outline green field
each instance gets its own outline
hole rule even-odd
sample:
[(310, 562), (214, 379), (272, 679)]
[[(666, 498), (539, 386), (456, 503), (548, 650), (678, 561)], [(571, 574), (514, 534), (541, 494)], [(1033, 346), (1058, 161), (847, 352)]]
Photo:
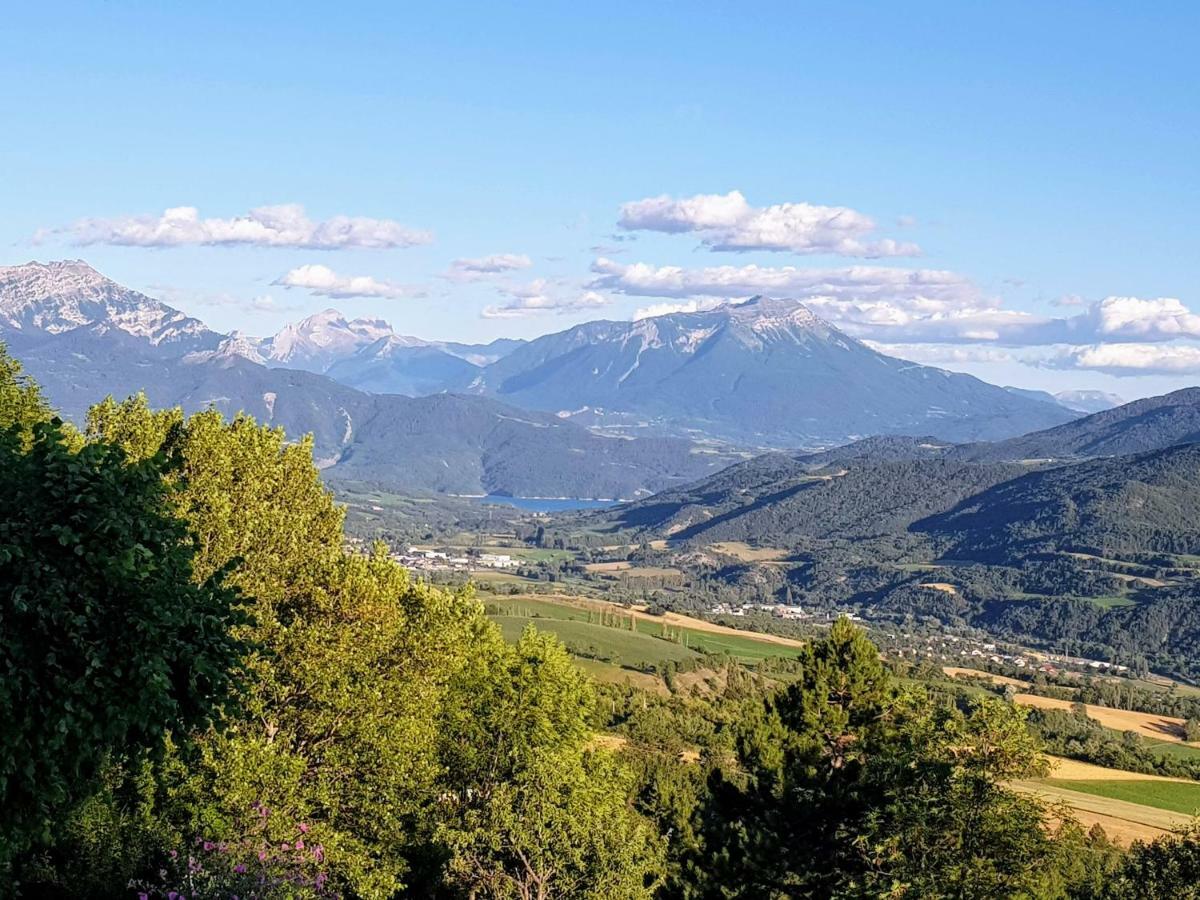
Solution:
[[(685, 627), (669, 626), (671, 630), (681, 632), (681, 644), (662, 638), (663, 624), (650, 619), (635, 619), (635, 630), (599, 624), (599, 612), (549, 600), (521, 598), (488, 600), (487, 608), (489, 616), (506, 628), (506, 636), (519, 633), (523, 624), (532, 621), (537, 627), (559, 634), (570, 649), (574, 643), (583, 648), (593, 647), (608, 655), (620, 655), (622, 665), (640, 667), (642, 661), (652, 664), (695, 657), (702, 653), (726, 653), (744, 662), (753, 663), (769, 657), (796, 656), (798, 649), (746, 636), (706, 632)], [(609, 612), (619, 617), (625, 612), (615, 605)]]
[(1107, 596), (1087, 597), (1081, 598), (1086, 600), (1103, 609), (1107, 609), (1137, 605), (1135, 601), (1125, 595), (1108, 595)]
[(577, 620), (516, 616), (491, 616), (500, 626), (507, 640), (515, 640), (530, 622), (539, 629), (557, 635), (571, 652), (586, 656), (599, 656), (618, 661), (621, 666), (639, 669), (674, 661), (678, 662), (694, 658), (699, 655), (695, 650), (645, 634)]
[(1200, 810), (1200, 783), (1192, 783), (1134, 779), (1112, 780), (1075, 780), (1050, 778), (1046, 780), (1046, 784), (1069, 790), (1190, 815)]
[(1190, 761), (1200, 760), (1200, 747), (1196, 747), (1175, 741), (1150, 742), (1149, 750), (1157, 755), (1174, 759)]
[(541, 548), (494, 546), (490, 545), (480, 548), (485, 552), (503, 553), (524, 561), (535, 562), (569, 561), (574, 559), (575, 555), (572, 551)]

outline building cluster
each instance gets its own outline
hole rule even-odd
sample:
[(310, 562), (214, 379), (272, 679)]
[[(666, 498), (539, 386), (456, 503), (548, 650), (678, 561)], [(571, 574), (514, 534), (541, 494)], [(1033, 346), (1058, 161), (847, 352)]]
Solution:
[(748, 603), (737, 605), (726, 603), (719, 603), (709, 609), (709, 615), (726, 615), (740, 617), (756, 612), (763, 612), (771, 614), (776, 618), (794, 620), (804, 619), (809, 617), (800, 606), (792, 606), (781, 604), (752, 604)]
[(393, 553), (392, 559), (411, 570), (424, 571), (469, 571), (477, 569), (511, 569), (519, 566), (519, 560), (508, 554), (481, 552), (472, 549), (465, 552), (451, 552), (410, 546), (405, 551)]

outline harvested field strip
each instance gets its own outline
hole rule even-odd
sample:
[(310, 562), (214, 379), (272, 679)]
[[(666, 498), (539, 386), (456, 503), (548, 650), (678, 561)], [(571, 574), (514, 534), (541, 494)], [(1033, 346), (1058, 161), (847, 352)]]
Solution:
[[(1184, 742), (1183, 719), (1160, 715), (1086, 705), (1087, 715), (1105, 727), (1118, 731), (1133, 731), (1145, 737), (1162, 741)], [(1074, 704), (1070, 701), (1022, 693), (1015, 696), (1015, 702), (1021, 705), (1044, 709), (1070, 710)]]
[(1190, 817), (1180, 813), (1068, 789), (1041, 780), (1012, 782), (1010, 786), (1015, 790), (1034, 795), (1048, 803), (1062, 803), (1085, 825), (1100, 824), (1112, 838), (1126, 844), (1136, 840), (1150, 841), (1190, 822)]

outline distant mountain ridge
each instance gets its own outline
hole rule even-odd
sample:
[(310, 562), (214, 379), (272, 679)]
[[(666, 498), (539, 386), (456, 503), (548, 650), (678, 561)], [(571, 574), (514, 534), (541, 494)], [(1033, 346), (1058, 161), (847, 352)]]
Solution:
[(795, 301), (759, 297), (740, 304), (727, 303), (707, 311), (675, 313), (633, 321), (596, 321), (533, 340), (485, 368), (472, 389), (524, 407), (562, 413), (598, 424), (638, 425), (675, 433), (697, 433), (758, 446), (825, 446), (875, 434), (929, 434), (955, 441), (995, 439), (1066, 422), (1076, 415), (1057, 404), (1024, 397), (975, 378), (889, 357), (844, 334)]
[[(806, 537), (862, 537), (889, 522), (910, 525), (921, 516), (948, 510), (956, 500), (966, 501), (956, 520), (978, 521), (976, 505), (1008, 497), (1002, 491), (985, 491), (1037, 468), (1021, 484), (1079, 487), (1084, 474), (1103, 473), (1111, 480), (1132, 480), (1160, 465), (1159, 458), (1174, 460), (1174, 470), (1197, 459), (1195, 449), (1200, 447), (1200, 388), (1188, 388), (1157, 397), (1143, 399), (1026, 436), (990, 443), (951, 444), (931, 437), (877, 436), (820, 452), (767, 453), (734, 465), (702, 480), (593, 516), (614, 526), (678, 539), (776, 541), (785, 545)], [(1032, 521), (1045, 515), (1030, 503), (1022, 514)], [(1076, 504), (1090, 502), (1081, 489)], [(1191, 475), (1200, 481), (1200, 466)]]
[[(144, 390), (153, 406), (181, 406), (189, 412), (213, 406), (229, 416), (242, 410), (264, 423), (283, 427), (291, 438), (312, 434), (316, 459), (332, 478), (368, 479), (385, 486), (469, 494), (506, 493), (516, 495), (627, 499), (700, 477), (725, 465), (732, 457), (703, 451), (686, 440), (621, 440), (601, 436), (555, 416), (522, 411), (485, 397), (440, 395), (416, 399), (389, 393), (369, 394), (305, 369), (267, 366), (262, 343), (239, 334), (221, 335), (166, 305), (116, 284), (79, 261), (0, 268), (0, 337), (42, 386), (50, 401), (69, 417), (80, 421), (90, 405), (108, 395), (121, 398)], [(361, 339), (372, 331), (333, 314), (288, 335), (294, 340), (269, 344), (311, 364), (319, 364), (321, 347), (346, 346), (345, 330)], [(458, 344), (456, 352), (487, 352)]]
[(595, 321), (526, 342), (503, 339), (480, 345), (425, 340), (398, 334), (381, 319), (351, 319), (330, 308), (289, 326), (269, 338), (219, 334), (165, 304), (115, 284), (78, 260), (6, 268), (0, 306), (14, 348), (81, 326), (112, 327), (188, 357), (189, 363), (237, 355), (256, 363), (324, 373), (345, 385), (370, 392), (419, 396), (442, 391), (471, 392), (625, 434), (714, 438), (732, 444), (773, 447), (825, 447), (872, 435), (930, 434), (938, 441), (986, 441), (1063, 423), (1077, 415), (1050, 399), (1032, 398), (962, 375), (885, 356), (837, 330), (796, 301), (760, 297), (699, 312), (671, 314), (634, 321)]
[(953, 458), (979, 460), (1054, 460), (1117, 456), (1156, 450), (1171, 446), (1200, 441), (1200, 387), (1182, 389), (1160, 396), (1141, 399), (1051, 428), (989, 444), (968, 445), (949, 449), (946, 453)]

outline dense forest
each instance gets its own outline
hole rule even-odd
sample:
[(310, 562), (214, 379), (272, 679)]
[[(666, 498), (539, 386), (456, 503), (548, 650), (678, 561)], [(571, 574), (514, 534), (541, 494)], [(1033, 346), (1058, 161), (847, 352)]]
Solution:
[(1040, 741), (1021, 710), (998, 698), (946, 693), (891, 673), (863, 632), (844, 618), (788, 661), (753, 672), (731, 664), (717, 692), (656, 697), (629, 687), (593, 685), (554, 637), (531, 629), (506, 642), (470, 589), (446, 590), (413, 579), (380, 548), (347, 550), (341, 509), (321, 482), (308, 439), (294, 442), (246, 417), (152, 409), (142, 397), (98, 403), (79, 430), (60, 422), (15, 362), (0, 351), (0, 716), (0, 890), (13, 896), (92, 898), (653, 898), (930, 897), (1116, 898), (1198, 896), (1200, 833), (1187, 831), (1124, 850), (1006, 783), (1045, 772)]

